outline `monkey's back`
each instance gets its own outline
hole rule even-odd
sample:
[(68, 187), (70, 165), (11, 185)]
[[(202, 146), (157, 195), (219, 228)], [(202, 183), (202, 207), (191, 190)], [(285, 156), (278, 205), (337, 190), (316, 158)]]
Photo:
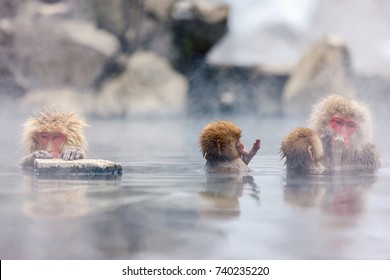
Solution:
[(222, 173), (220, 174), (227, 173), (246, 173), (251, 171), (251, 169), (239, 158), (237, 158), (233, 160), (219, 161), (207, 161), (204, 168), (206, 173)]

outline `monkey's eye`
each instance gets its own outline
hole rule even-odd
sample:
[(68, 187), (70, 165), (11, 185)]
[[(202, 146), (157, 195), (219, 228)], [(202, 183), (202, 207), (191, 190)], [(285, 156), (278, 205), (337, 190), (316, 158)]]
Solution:
[(356, 124), (353, 122), (352, 121), (348, 121), (346, 124), (347, 129), (348, 128), (352, 128), (350, 129), (356, 128)]
[(337, 132), (339, 130), (341, 130), (344, 125), (345, 121), (342, 119), (337, 117), (333, 117), (333, 119), (332, 117), (330, 123), (333, 129)]
[(48, 142), (50, 137), (50, 134), (49, 134), (45, 132), (40, 132), (42, 133), (38, 133), (37, 138), (39, 143), (43, 144)]
[(52, 135), (52, 141), (60, 143), (64, 141), (65, 141), (65, 136), (61, 133), (56, 133)]
[(336, 133), (340, 133), (344, 127), (344, 129), (346, 129), (349, 135), (353, 134), (356, 131), (357, 127), (356, 123), (353, 121), (349, 119), (345, 119), (338, 117), (333, 117), (330, 122), (331, 126)]
[(349, 133), (351, 134), (355, 132), (357, 128), (357, 126), (355, 122), (351, 121), (347, 121), (346, 123), (346, 127)]

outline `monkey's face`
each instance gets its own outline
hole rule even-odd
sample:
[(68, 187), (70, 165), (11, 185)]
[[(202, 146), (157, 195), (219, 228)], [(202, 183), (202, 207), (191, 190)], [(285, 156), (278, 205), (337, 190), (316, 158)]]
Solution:
[(243, 150), (243, 146), (239, 140), (238, 138), (235, 142), (233, 141), (231, 141), (224, 143), (219, 142), (217, 143), (218, 147), (218, 155), (221, 157), (228, 158), (226, 159), (232, 160), (237, 158), (240, 157), (241, 153), (240, 151)]
[(340, 141), (341, 140), (344, 144), (344, 148), (348, 150), (350, 146), (355, 134), (358, 127), (355, 121), (352, 119), (347, 118), (339, 115), (334, 115), (330, 120), (330, 126), (332, 130), (332, 142), (336, 139)]
[(245, 151), (245, 146), (241, 143), (240, 139), (237, 139), (235, 146), (237, 151), (238, 155), (243, 155)]
[(62, 149), (65, 143), (66, 139), (65, 135), (61, 133), (57, 133), (39, 132), (37, 135), (37, 139), (38, 145), (40, 150), (44, 150), (50, 153), (51, 153), (54, 158), (58, 158), (60, 155), (62, 151)]

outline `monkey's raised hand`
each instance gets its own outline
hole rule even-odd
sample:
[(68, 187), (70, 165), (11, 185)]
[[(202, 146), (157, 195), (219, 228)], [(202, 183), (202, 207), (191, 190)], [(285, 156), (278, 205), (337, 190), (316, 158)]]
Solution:
[(257, 138), (253, 144), (252, 149), (248, 152), (249, 151), (244, 151), (242, 155), (242, 159), (247, 166), (251, 160), (260, 148), (261, 141), (258, 139)]
[(84, 153), (82, 150), (82, 149), (75, 147), (69, 147), (65, 149), (61, 156), (62, 159), (67, 160), (76, 160), (84, 158)]

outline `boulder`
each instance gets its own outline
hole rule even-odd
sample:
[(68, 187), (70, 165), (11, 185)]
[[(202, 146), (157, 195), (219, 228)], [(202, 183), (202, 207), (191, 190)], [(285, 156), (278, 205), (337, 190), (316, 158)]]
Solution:
[(284, 112), (288, 114), (306, 114), (311, 111), (311, 106), (326, 94), (335, 93), (350, 98), (356, 97), (354, 82), (354, 76), (349, 51), (342, 39), (334, 35), (329, 35), (315, 44), (302, 58), (291, 74), (283, 90), (282, 96), (282, 100), (284, 108)]
[(119, 47), (117, 39), (112, 35), (102, 30), (97, 29), (92, 22), (61, 19), (53, 17), (41, 16), (43, 15), (30, 18), (18, 18), (13, 25), (12, 32), (13, 32), (15, 52), (16, 56), (13, 65), (14, 69), (20, 76), (19, 78), (24, 81), (25, 88), (70, 86), (78, 88), (87, 88), (94, 84), (100, 75), (107, 61), (118, 51)]
[(173, 35), (175, 45), (179, 50), (181, 55), (177, 63), (177, 69), (185, 73), (198, 64), (200, 60), (204, 59), (209, 51), (227, 32), (228, 28), (227, 24), (229, 12), (229, 6), (225, 3), (215, 1), (195, 0), (182, 0), (174, 3), (171, 12)]
[(93, 94), (87, 90), (83, 91), (68, 87), (55, 87), (51, 88), (39, 88), (28, 90), (25, 95), (21, 98), (19, 103), (23, 109), (27, 109), (30, 111), (39, 110), (46, 106), (58, 106), (85, 115), (89, 113), (91, 108), (93, 108)]
[(104, 117), (135, 116), (175, 116), (183, 114), (186, 108), (187, 84), (185, 77), (173, 70), (168, 61), (168, 60), (154, 53), (141, 51), (134, 54), (126, 60), (126, 70), (116, 78), (106, 82), (102, 87), (101, 92), (95, 96), (95, 106), (92, 113), (99, 116)]

